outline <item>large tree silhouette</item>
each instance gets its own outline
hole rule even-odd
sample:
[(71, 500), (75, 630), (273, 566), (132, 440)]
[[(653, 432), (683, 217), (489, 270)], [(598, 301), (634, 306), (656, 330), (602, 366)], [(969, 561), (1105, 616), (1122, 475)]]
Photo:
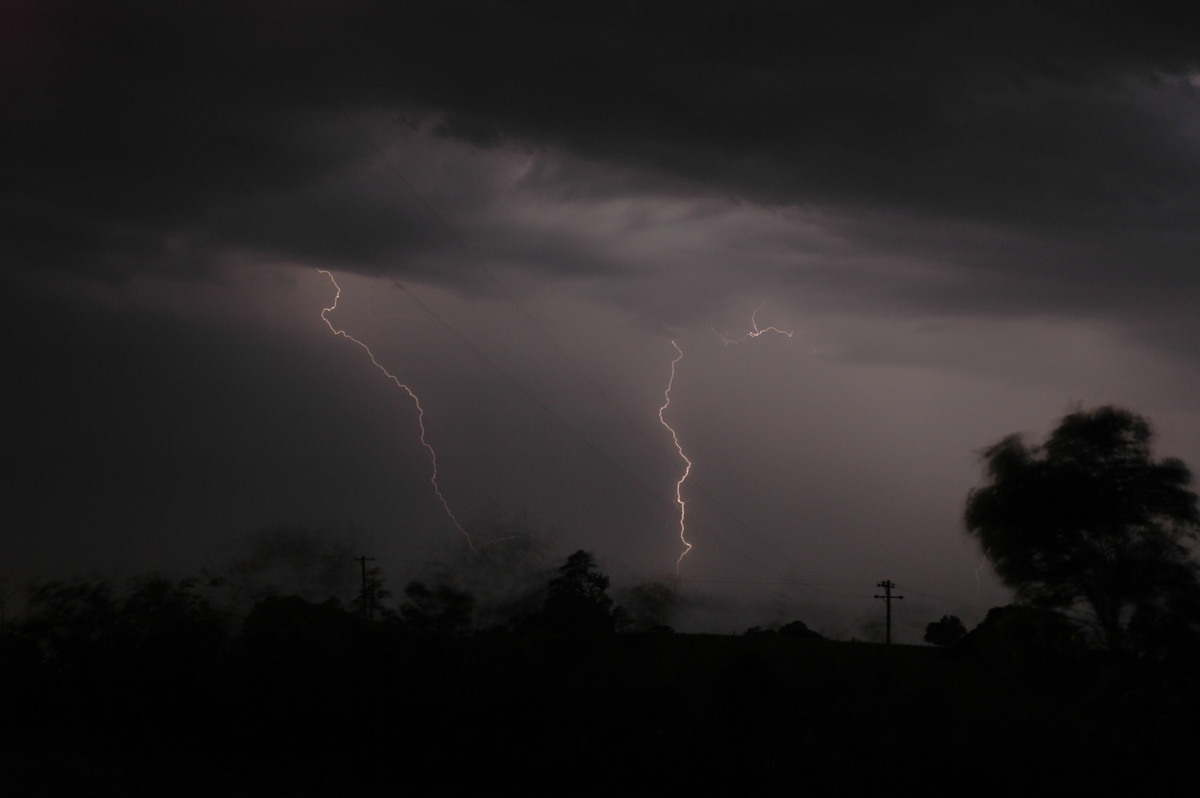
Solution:
[(1087, 619), (1106, 647), (1115, 650), (1129, 647), (1131, 626), (1144, 641), (1149, 630), (1175, 626), (1197, 594), (1197, 568), (1186, 545), (1200, 528), (1196, 494), (1187, 489), (1192, 475), (1179, 459), (1152, 460), (1150, 453), (1151, 428), (1145, 419), (1125, 409), (1108, 406), (1065, 416), (1043, 446), (1029, 446), (1016, 434), (1005, 438), (984, 452), (988, 483), (969, 492), (965, 516), (967, 530), (977, 537), (1001, 579), (1016, 590), (1018, 598), (1045, 607), (1073, 611)]
[(615, 628), (615, 619), (612, 600), (607, 594), (609, 578), (598, 570), (594, 557), (584, 550), (579, 550), (570, 556), (558, 570), (560, 575), (549, 582), (547, 594), (539, 620), (544, 629), (555, 632), (596, 633), (612, 632)]
[(927, 624), (924, 636), (924, 641), (937, 646), (949, 646), (960, 642), (967, 636), (967, 631), (961, 620), (957, 616), (945, 615), (938, 621)]

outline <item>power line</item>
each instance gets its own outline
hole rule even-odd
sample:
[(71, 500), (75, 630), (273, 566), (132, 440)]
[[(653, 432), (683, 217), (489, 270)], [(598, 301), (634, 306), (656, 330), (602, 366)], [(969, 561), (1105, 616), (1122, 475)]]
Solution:
[[(908, 593), (914, 595), (964, 607), (971, 609), (983, 611), (990, 609), (978, 605), (956, 599), (920, 591), (906, 585), (902, 588)], [(896, 589), (900, 589), (901, 585), (896, 585)]]
[(893, 595), (891, 591), (897, 586), (889, 580), (885, 580), (877, 583), (877, 587), (884, 588), (885, 594), (881, 596), (877, 594), (873, 598), (880, 599), (884, 599), (886, 604), (886, 643), (891, 644), (892, 614), (892, 601), (904, 599), (904, 596)]

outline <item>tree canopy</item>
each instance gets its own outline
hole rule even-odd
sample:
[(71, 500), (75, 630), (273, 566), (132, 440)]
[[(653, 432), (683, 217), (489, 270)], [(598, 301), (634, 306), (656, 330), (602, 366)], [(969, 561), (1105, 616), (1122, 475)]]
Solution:
[(450, 634), (463, 632), (470, 627), (475, 600), (473, 595), (443, 582), (436, 584), (431, 588), (419, 581), (412, 581), (405, 588), (406, 601), (401, 605), (400, 614), (410, 630), (423, 633)]
[(1063, 418), (1044, 445), (1027, 445), (1019, 435), (1009, 435), (983, 452), (988, 483), (969, 492), (965, 515), (967, 530), (977, 538), (1000, 578), (1024, 600), (1039, 606), (1080, 612), (1109, 649), (1128, 647), (1131, 627), (1139, 636), (1174, 623), (1196, 597), (1200, 581), (1187, 544), (1200, 529), (1196, 494), (1188, 489), (1191, 473), (1179, 459), (1152, 460), (1150, 449), (1152, 430), (1145, 418), (1121, 408), (1106, 406), (1088, 411), (1079, 410)]
[(541, 624), (548, 630), (559, 632), (601, 633), (614, 631), (615, 619), (612, 599), (607, 594), (609, 578), (598, 570), (594, 557), (584, 550), (578, 550), (558, 569), (559, 575), (550, 581), (540, 620)]
[(947, 646), (959, 643), (966, 637), (967, 631), (961, 620), (957, 616), (945, 615), (938, 621), (927, 624), (924, 636), (924, 641), (937, 646)]

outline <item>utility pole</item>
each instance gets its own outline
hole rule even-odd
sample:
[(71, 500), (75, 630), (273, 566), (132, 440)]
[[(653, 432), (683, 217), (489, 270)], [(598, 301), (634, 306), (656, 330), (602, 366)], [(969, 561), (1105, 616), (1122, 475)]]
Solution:
[(366, 563), (376, 558), (363, 555), (355, 559), (360, 562), (361, 568), (361, 592), (360, 597), (362, 617), (366, 620), (370, 620), (373, 607), (373, 596), (368, 597), (367, 573), (367, 568)]
[(877, 583), (877, 587), (884, 588), (885, 595), (875, 595), (874, 598), (879, 599), (884, 599), (886, 602), (886, 643), (890, 645), (891, 641), (891, 625), (892, 627), (891, 601), (898, 599), (903, 599), (903, 596), (896, 596), (892, 595), (891, 590), (897, 586), (889, 580), (885, 580)]

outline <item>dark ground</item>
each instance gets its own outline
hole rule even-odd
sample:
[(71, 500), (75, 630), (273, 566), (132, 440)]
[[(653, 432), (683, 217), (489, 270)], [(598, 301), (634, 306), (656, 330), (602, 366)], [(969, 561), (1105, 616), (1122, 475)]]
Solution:
[(455, 637), (417, 636), (392, 623), (366, 624), (338, 609), (309, 604), (301, 611), (252, 616), (229, 638), (140, 634), (131, 645), (10, 634), (4, 647), (4, 794), (253, 795), (449, 794), (464, 789), (516, 788), (524, 794), (600, 794), (631, 789), (735, 789), (748, 794), (826, 790), (994, 794), (1062, 794), (1093, 788), (1122, 792), (1195, 782), (1198, 693), (1194, 669), (1187, 664), (1120, 661), (1095, 653), (1056, 654), (791, 640), (774, 634), (738, 637), (668, 634), (628, 634), (578, 638), (499, 632)]

